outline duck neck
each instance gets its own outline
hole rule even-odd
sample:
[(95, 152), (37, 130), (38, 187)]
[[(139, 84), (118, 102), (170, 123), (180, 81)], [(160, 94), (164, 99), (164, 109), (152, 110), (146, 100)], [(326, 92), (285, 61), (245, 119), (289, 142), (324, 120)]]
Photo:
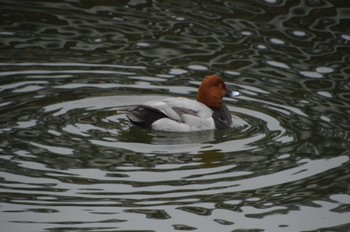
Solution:
[(204, 104), (210, 108), (213, 109), (220, 109), (222, 104), (222, 98), (220, 96), (216, 96), (216, 94), (213, 94), (203, 93), (199, 91), (197, 95), (197, 101), (198, 101)]

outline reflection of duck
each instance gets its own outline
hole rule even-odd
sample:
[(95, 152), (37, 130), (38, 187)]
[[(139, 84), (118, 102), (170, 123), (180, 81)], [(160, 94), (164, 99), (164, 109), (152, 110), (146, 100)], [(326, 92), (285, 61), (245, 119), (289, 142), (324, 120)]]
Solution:
[(238, 93), (232, 91), (227, 88), (223, 80), (218, 75), (210, 75), (205, 78), (199, 88), (197, 95), (197, 101), (179, 97), (165, 98), (167, 99), (150, 101), (142, 104), (131, 110), (127, 114), (127, 116), (132, 123), (143, 128), (149, 128), (160, 131), (175, 132), (187, 132), (208, 130), (218, 128), (226, 128), (230, 126), (232, 121), (230, 113), (228, 109), (222, 102), (222, 98), (225, 96), (234, 96)]

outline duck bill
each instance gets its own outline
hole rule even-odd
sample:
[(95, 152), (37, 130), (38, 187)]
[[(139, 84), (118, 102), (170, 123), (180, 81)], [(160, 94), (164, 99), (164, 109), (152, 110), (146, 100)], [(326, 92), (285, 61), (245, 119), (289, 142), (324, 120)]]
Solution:
[(240, 95), (241, 94), (237, 91), (235, 91), (228, 89), (226, 94), (225, 97), (232, 97), (230, 98), (235, 97), (236, 97)]

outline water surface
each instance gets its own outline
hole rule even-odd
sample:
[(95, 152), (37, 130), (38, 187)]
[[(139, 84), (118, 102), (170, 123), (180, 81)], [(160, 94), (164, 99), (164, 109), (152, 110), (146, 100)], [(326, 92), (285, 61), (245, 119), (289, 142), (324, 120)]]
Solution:
[[(349, 27), (350, 9), (347, 1), (285, 1), (281, 0), (231, 1), (159, 1), (137, 0), (109, 2), (105, 1), (0, 1), (0, 121), (0, 222), (3, 231), (287, 231), (350, 231), (350, 180), (349, 169), (350, 147), (350, 84), (349, 77), (350, 31)], [(195, 98), (197, 89), (204, 76), (213, 73), (221, 75), (229, 87), (240, 92), (240, 96), (226, 100), (234, 121), (231, 129), (181, 134), (155, 132), (134, 127), (127, 120), (122, 111), (142, 102), (172, 96)]]

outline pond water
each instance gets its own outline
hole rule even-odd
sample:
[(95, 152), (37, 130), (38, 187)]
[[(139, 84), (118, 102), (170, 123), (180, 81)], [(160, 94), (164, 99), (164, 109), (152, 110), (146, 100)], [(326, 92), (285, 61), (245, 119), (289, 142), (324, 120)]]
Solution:
[[(266, 0), (215, 1), (133, 0), (109, 1), (92, 0), (86, 1), (14, 1), (0, 0), (0, 121), (0, 215), (1, 231), (178, 231), (346, 231), (350, 230), (350, 33), (350, 6), (348, 1), (309, 0), (305, 1)], [(221, 75), (229, 87), (240, 92), (238, 98), (225, 99), (234, 119), (232, 128), (198, 133), (162, 133), (141, 129), (130, 125), (123, 112), (134, 105), (150, 100), (173, 96), (195, 98), (197, 89), (203, 77), (215, 73)]]

